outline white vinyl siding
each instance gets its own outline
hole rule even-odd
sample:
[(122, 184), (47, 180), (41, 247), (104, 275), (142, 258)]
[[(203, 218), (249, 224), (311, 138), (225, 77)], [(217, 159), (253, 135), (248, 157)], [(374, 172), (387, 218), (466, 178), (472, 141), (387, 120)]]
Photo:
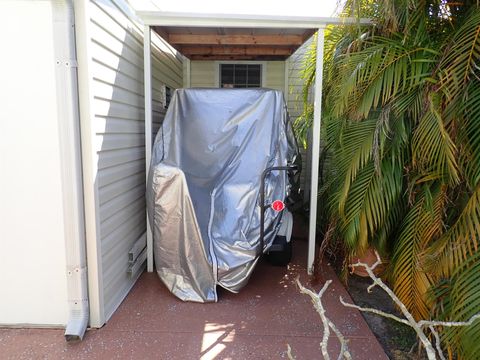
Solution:
[(269, 61), (266, 65), (266, 83), (265, 87), (277, 90), (284, 91), (285, 89), (285, 61)]
[[(134, 244), (146, 231), (145, 205), (145, 161), (143, 59), (143, 25), (139, 23), (128, 3), (122, 0), (92, 0), (89, 4), (88, 45), (90, 49), (89, 68), (91, 98), (90, 111), (92, 117), (90, 133), (92, 137), (95, 180), (95, 193), (97, 198), (95, 202), (99, 269), (99, 301), (100, 315), (96, 327), (108, 320), (132, 287), (144, 267), (135, 274), (128, 275), (128, 253)], [(182, 87), (182, 59), (171, 47), (152, 32), (152, 66), (153, 122), (152, 130), (155, 135), (165, 114), (164, 103), (165, 85), (173, 89)]]
[(205, 87), (209, 88), (214, 87), (218, 87), (218, 83), (217, 85), (216, 82), (217, 77), (215, 73), (217, 71), (215, 61), (190, 61), (190, 85), (192, 88), (201, 87)]
[[(219, 87), (219, 64), (224, 62), (212, 61), (190, 61), (190, 87)], [(262, 78), (263, 80), (262, 87), (284, 91), (285, 87), (284, 77), (285, 78), (285, 61), (267, 61), (265, 62), (261, 62), (263, 66), (262, 69)], [(236, 63), (234, 60), (228, 63)], [(249, 63), (247, 60), (241, 63)], [(254, 61), (251, 63), (260, 63)]]

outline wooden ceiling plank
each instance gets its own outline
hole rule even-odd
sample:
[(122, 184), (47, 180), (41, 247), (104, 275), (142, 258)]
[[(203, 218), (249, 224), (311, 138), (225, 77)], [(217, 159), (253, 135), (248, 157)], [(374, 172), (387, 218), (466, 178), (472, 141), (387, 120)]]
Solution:
[(256, 61), (282, 61), (286, 59), (286, 56), (282, 56), (272, 55), (268, 56), (264, 55), (263, 56), (245, 55), (192, 55), (188, 57), (190, 60), (203, 61), (217, 60), (218, 61), (243, 61), (247, 60)]
[(288, 47), (268, 46), (200, 46), (182, 46), (180, 50), (183, 54), (187, 56), (192, 55), (251, 55), (255, 56), (260, 55), (265, 55), (267, 56), (272, 55), (289, 56), (292, 52), (292, 48)]
[(170, 34), (168, 41), (173, 45), (201, 45), (199, 44), (208, 45), (279, 45), (300, 46), (303, 42), (303, 37), (300, 35), (239, 35), (220, 35), (176, 34)]

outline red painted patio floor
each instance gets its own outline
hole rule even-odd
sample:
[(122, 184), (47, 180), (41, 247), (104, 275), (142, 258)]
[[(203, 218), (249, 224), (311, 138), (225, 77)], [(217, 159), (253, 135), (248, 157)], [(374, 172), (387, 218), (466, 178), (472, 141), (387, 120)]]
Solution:
[[(288, 268), (273, 267), (267, 263), (260, 263), (247, 286), (237, 295), (220, 289), (218, 303), (205, 304), (185, 303), (171, 295), (155, 274), (144, 273), (126, 299), (105, 326), (101, 329), (89, 330), (82, 342), (66, 344), (61, 329), (0, 329), (0, 359), (226, 359), (287, 359), (286, 350), (289, 343), (296, 359), (321, 359), (320, 344), (322, 336), (322, 325), (307, 296), (300, 294), (293, 282), (298, 275), (303, 283), (308, 284), (305, 267), (306, 242), (297, 240), (294, 249), (294, 260)], [(324, 280), (332, 278), (333, 282), (324, 298), (327, 314), (348, 339), (353, 359), (358, 360), (388, 359), (386, 355), (359, 312), (345, 308), (337, 301), (340, 295), (349, 300), (349, 295), (330, 268), (326, 264), (322, 270)], [(339, 345), (332, 337), (330, 344), (332, 358), (337, 358)]]

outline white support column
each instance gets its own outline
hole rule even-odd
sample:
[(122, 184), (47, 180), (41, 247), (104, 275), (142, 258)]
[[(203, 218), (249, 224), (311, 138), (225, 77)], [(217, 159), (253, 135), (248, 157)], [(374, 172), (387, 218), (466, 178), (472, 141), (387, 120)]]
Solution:
[(324, 55), (324, 28), (320, 28), (319, 27), (317, 37), (316, 70), (316, 77), (314, 89), (314, 108), (312, 142), (311, 181), (310, 206), (309, 231), (308, 256), (308, 273), (312, 274), (314, 269), (316, 234), (317, 202), (318, 188), (319, 163), (320, 149), (321, 108), (322, 102), (323, 59)]
[(190, 59), (186, 58), (185, 57), (186, 65), (186, 81), (184, 81), (185, 85), (184, 87), (189, 88), (191, 87), (191, 63)]
[[(145, 151), (146, 173), (146, 184), (148, 184), (148, 175), (151, 157), (152, 147), (152, 98), (151, 75), (151, 31), (150, 26), (146, 25), (144, 27), (144, 88), (145, 110)], [(153, 272), (153, 240), (151, 227), (149, 221), (148, 212), (146, 217), (147, 225), (147, 272)]]
[(284, 65), (284, 94), (285, 100), (288, 107), (289, 91), (289, 73), (290, 57), (289, 57), (285, 60)]

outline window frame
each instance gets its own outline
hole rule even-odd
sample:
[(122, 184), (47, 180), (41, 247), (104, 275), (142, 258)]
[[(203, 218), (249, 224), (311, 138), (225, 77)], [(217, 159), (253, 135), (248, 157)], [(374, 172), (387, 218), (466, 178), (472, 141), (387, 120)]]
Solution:
[(245, 60), (241, 61), (229, 60), (227, 61), (215, 61), (215, 86), (220, 89), (221, 85), (221, 65), (225, 64), (246, 65), (260, 65), (261, 77), (261, 82), (260, 87), (266, 87), (267, 61), (255, 61)]

